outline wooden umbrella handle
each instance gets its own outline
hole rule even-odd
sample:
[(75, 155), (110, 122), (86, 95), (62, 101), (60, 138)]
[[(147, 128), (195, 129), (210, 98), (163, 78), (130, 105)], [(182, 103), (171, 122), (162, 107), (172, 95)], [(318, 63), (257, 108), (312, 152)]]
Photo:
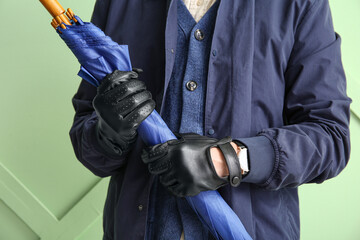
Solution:
[[(48, 11), (53, 17), (55, 19), (55, 23), (53, 20), (51, 24), (54, 27), (60, 25), (63, 29), (64, 27), (66, 28), (63, 24), (71, 25), (71, 23), (70, 21), (65, 14), (66, 14), (65, 10), (64, 9), (57, 0), (39, 0), (42, 4)], [(58, 25), (55, 24), (57, 23)]]

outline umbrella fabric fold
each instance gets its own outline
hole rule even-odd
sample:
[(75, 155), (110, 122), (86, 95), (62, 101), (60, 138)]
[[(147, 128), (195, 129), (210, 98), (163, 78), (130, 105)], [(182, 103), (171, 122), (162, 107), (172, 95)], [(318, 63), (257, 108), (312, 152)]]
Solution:
[[(66, 25), (66, 30), (57, 26), (57, 31), (61, 37), (77, 58), (82, 67), (77, 75), (97, 87), (105, 76), (115, 70), (128, 71), (132, 70), (128, 49), (126, 45), (120, 45), (113, 41), (98, 28), (91, 23), (83, 22), (79, 17), (75, 16), (77, 23), (72, 20), (72, 25)], [(232, 210), (217, 191), (207, 191), (201, 193), (196, 196), (186, 198), (189, 203), (202, 222), (210, 231), (216, 239), (243, 240), (247, 240), (251, 239), (237, 215)], [(138, 129), (139, 135), (147, 145), (153, 145), (165, 142), (177, 138), (169, 129), (158, 113), (154, 110), (150, 116), (142, 122)]]
[(124, 71), (130, 71), (132, 70), (128, 48), (126, 45), (120, 45), (115, 42), (109, 37), (104, 34), (105, 33), (91, 23), (83, 22), (79, 17), (75, 16), (77, 23), (72, 25), (66, 25), (66, 29), (59, 28), (58, 32), (60, 36), (76, 57), (81, 65), (81, 68), (78, 75), (91, 84), (97, 87), (100, 83), (100, 80), (110, 73), (117, 69)]

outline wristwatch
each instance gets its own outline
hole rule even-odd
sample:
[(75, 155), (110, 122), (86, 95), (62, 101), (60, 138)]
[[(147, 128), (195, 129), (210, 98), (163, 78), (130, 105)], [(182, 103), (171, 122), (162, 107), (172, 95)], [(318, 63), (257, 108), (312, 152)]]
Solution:
[(239, 160), (241, 171), (241, 173), (243, 177), (246, 176), (249, 172), (248, 154), (247, 147), (246, 147), (239, 142), (237, 141), (235, 142), (237, 146), (236, 153)]

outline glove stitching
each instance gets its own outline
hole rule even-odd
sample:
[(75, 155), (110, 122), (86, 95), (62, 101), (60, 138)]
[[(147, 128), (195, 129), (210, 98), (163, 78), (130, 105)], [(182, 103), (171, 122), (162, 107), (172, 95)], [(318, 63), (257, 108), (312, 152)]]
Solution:
[(166, 162), (159, 164), (154, 167), (151, 165), (149, 165), (149, 170), (152, 172), (156, 171), (157, 172), (170, 168), (171, 164), (171, 162), (170, 161), (166, 161)]

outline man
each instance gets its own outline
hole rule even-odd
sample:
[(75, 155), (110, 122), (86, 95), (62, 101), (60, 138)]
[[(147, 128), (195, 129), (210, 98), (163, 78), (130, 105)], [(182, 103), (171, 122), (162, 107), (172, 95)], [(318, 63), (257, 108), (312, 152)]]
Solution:
[[(133, 66), (142, 68), (141, 79), (145, 84), (137, 80), (139, 72), (115, 72), (105, 78), (98, 90), (83, 81), (73, 101), (76, 112), (73, 128), (70, 133), (76, 154), (80, 161), (95, 174), (102, 177), (111, 176), (104, 212), (104, 239), (179, 239), (183, 232), (186, 239), (211, 239), (210, 235), (193, 213), (182, 196), (194, 195), (201, 191), (217, 189), (238, 216), (253, 239), (299, 239), (299, 209), (297, 187), (304, 183), (319, 183), (338, 174), (346, 166), (350, 149), (348, 124), (350, 99), (346, 95), (346, 84), (340, 57), (340, 38), (333, 29), (329, 6), (327, 0), (255, 1), (212, 1), (211, 6), (197, 22), (189, 10), (188, 1), (138, 0), (125, 1), (97, 0), (92, 21), (120, 44), (128, 44)], [(179, 140), (147, 148), (141, 158), (144, 145), (136, 135), (136, 128), (154, 107), (154, 99), (156, 107), (172, 130), (180, 133)], [(242, 155), (235, 152), (247, 152), (247, 158), (237, 161)], [(196, 4), (203, 1), (189, 1)]]

